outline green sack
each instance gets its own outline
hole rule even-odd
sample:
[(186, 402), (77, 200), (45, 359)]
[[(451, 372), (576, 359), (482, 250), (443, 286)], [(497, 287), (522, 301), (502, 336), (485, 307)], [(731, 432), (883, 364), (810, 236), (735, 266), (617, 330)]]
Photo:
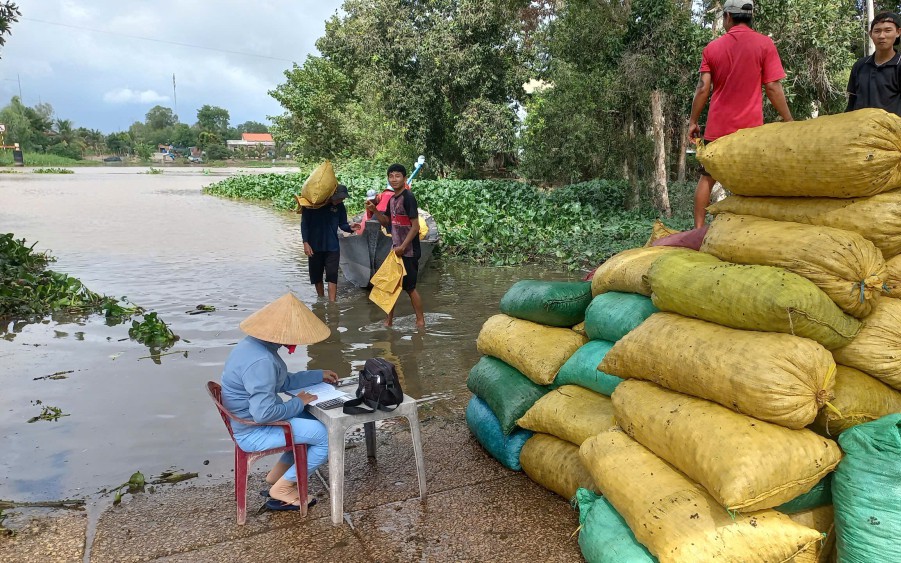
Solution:
[(626, 522), (605, 498), (585, 489), (579, 489), (575, 495), (579, 510), (579, 519), (581, 526), (578, 540), (583, 556), (588, 563), (654, 563), (658, 561), (643, 545), (638, 542)]
[(649, 297), (631, 293), (607, 292), (594, 298), (585, 313), (585, 328), (587, 337), (592, 340), (604, 340), (615, 343), (637, 327), (649, 317), (659, 311), (654, 305)]
[(653, 292), (653, 302), (659, 309), (737, 329), (791, 334), (817, 341), (829, 350), (847, 345), (860, 331), (862, 322), (844, 313), (814, 282), (776, 266), (740, 265), (722, 261), (706, 253), (663, 255), (652, 265), (647, 276)]
[(516, 427), (516, 421), (524, 415), (535, 402), (547, 393), (548, 389), (534, 383), (514, 368), (498, 359), (488, 356), (483, 356), (470, 372), (467, 382), (468, 389), (487, 404), (498, 419), (504, 434), (508, 436)]
[(612, 343), (601, 340), (593, 340), (583, 346), (563, 365), (553, 383), (552, 388), (568, 385), (577, 385), (610, 397), (616, 387), (623, 379), (598, 370), (598, 366), (612, 347)]
[(525, 442), (534, 434), (530, 431), (519, 429), (506, 436), (502, 432), (500, 423), (486, 403), (474, 395), (466, 408), (466, 420), (470, 430), (479, 443), (486, 449), (488, 453), (506, 467), (515, 471), (521, 471), (520, 454)]
[(500, 311), (509, 316), (555, 327), (571, 327), (584, 321), (585, 311), (592, 299), (590, 282), (574, 282), (523, 280), (516, 283), (509, 289), (500, 302)]
[(781, 505), (775, 507), (774, 510), (790, 515), (804, 512), (832, 504), (832, 480), (834, 474), (830, 473), (812, 488), (809, 492), (802, 494), (795, 498)]
[(901, 451), (901, 414), (894, 414), (847, 430), (839, 436), (839, 444), (846, 454), (836, 472), (833, 482), (833, 496), (837, 537), (838, 560), (846, 563), (901, 562)]

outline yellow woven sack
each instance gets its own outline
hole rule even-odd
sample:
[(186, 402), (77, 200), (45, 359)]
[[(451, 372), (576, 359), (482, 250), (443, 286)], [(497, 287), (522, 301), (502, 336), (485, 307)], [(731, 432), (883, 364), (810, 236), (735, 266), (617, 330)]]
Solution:
[(858, 336), (847, 346), (837, 349), (833, 353), (837, 362), (847, 366), (854, 367), (896, 389), (901, 391), (901, 299), (881, 299), (878, 304), (875, 311), (865, 319), (863, 328)]
[(810, 280), (826, 293), (842, 310), (858, 318), (867, 317), (882, 292), (886, 273), (884, 260), (880, 252), (873, 244), (857, 234), (833, 228), (811, 226), (798, 223), (774, 221), (750, 216), (720, 214), (713, 222), (700, 249), (725, 261), (742, 264), (781, 267)]
[(693, 255), (669, 255), (659, 258), (649, 270), (648, 277), (653, 293), (653, 304), (660, 309), (738, 329), (785, 333), (812, 339), (830, 350), (847, 344), (860, 332), (861, 322), (844, 313), (812, 282), (784, 269), (766, 266), (740, 265), (723, 262), (708, 254), (697, 253)]
[(649, 247), (656, 241), (662, 238), (681, 232), (681, 231), (667, 227), (664, 223), (658, 219), (653, 224), (651, 236), (644, 247)]
[(726, 188), (736, 194), (748, 196), (789, 196), (845, 198), (868, 196), (901, 187), (901, 117), (879, 109), (866, 109), (853, 112), (821, 117), (809, 120), (784, 123), (772, 123), (759, 127), (740, 130), (698, 149), (698, 159), (708, 172)]
[(592, 280), (592, 295), (596, 296), (600, 294), (613, 291), (627, 293), (637, 293), (647, 296), (651, 296), (651, 289), (645, 278), (646, 273), (655, 260), (665, 254), (688, 254), (696, 251), (682, 248), (662, 246), (658, 247), (645, 247), (626, 250), (610, 258), (597, 269)]
[(545, 385), (552, 383), (562, 365), (582, 346), (588, 342), (587, 338), (567, 328), (553, 328), (503, 315), (494, 315), (484, 324), (477, 339), (477, 348), (482, 354), (492, 356), (501, 360), (517, 369), (536, 384)]
[(729, 213), (741, 215), (749, 215), (781, 221), (787, 221), (836, 228), (857, 233), (874, 243), (887, 259), (901, 254), (901, 190), (895, 190), (866, 198), (839, 199), (833, 198), (773, 197), (754, 197), (732, 196), (707, 208), (713, 214)]
[(520, 463), (524, 472), (536, 483), (568, 500), (572, 499), (579, 488), (585, 488), (594, 492), (599, 492), (593, 479), (584, 466), (579, 451), (579, 447), (568, 442), (545, 434), (535, 434), (525, 442), (520, 454)]
[(842, 453), (836, 443), (809, 430), (792, 430), (736, 413), (718, 404), (665, 389), (653, 383), (630, 380), (621, 383), (613, 393), (613, 401), (617, 423), (628, 435), (704, 487), (717, 502), (730, 510), (747, 512), (775, 507), (807, 492), (838, 465)]
[(737, 330), (669, 313), (659, 313), (652, 316), (620, 341), (607, 353), (597, 370), (620, 377), (647, 380), (679, 392), (713, 401), (737, 412), (792, 429), (800, 429), (811, 423), (819, 410), (833, 395), (835, 365), (829, 352), (812, 340), (781, 334)]
[(338, 184), (336, 176), (331, 161), (327, 160), (316, 168), (304, 183), (302, 187), (300, 196), (296, 196), (298, 203), (301, 207), (318, 208), (324, 206), (335, 192)]
[(536, 402), (517, 423), (519, 427), (539, 433), (549, 434), (578, 446), (588, 438), (606, 430), (614, 425), (612, 402), (608, 397), (587, 389), (574, 385), (566, 385), (549, 392)]
[(821, 410), (811, 428), (827, 436), (837, 436), (842, 432), (857, 425), (873, 421), (890, 414), (901, 412), (901, 392), (856, 369), (838, 364), (834, 391), (836, 396), (830, 404), (835, 408), (826, 408)]
[(585, 324), (584, 321), (572, 327), (572, 330), (577, 333), (583, 336), (586, 336)]
[(804, 552), (792, 559), (792, 563), (826, 563), (830, 561), (836, 540), (833, 506), (829, 505), (790, 515), (790, 519), (796, 523), (815, 530), (822, 534), (823, 540), (812, 545)]
[(901, 256), (897, 256), (887, 261), (886, 266), (887, 272), (886, 276), (885, 289), (889, 297), (897, 298), (901, 298)]
[(698, 485), (625, 434), (618, 427), (585, 441), (580, 450), (583, 461), (602, 493), (627, 523), (638, 541), (663, 563), (738, 562), (786, 562), (822, 538), (819, 532), (793, 522), (785, 515), (772, 510), (743, 514), (731, 514)]

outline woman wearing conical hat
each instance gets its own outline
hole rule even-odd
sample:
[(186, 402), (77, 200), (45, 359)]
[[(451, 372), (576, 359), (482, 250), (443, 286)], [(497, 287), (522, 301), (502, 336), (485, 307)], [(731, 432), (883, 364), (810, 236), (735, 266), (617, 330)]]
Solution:
[[(303, 392), (285, 402), (279, 393), (323, 382), (337, 383), (337, 373), (325, 369), (289, 373), (285, 363), (278, 353), (283, 346), (292, 354), (298, 345), (308, 345), (325, 340), (330, 334), (330, 329), (290, 292), (248, 317), (239, 326), (248, 336), (238, 343), (227, 359), (222, 377), (222, 405), (237, 417), (263, 423), (290, 421), (295, 442), (307, 444), (307, 475), (311, 475), (328, 457), (328, 438), (325, 426), (305, 411), (305, 406), (317, 397)], [(297, 476), (292, 452), (283, 455), (265, 479), (271, 485), (269, 508), (297, 511), (300, 502), (297, 487)], [(234, 437), (239, 447), (248, 453), (286, 446), (284, 432), (279, 426), (251, 426), (233, 423)]]

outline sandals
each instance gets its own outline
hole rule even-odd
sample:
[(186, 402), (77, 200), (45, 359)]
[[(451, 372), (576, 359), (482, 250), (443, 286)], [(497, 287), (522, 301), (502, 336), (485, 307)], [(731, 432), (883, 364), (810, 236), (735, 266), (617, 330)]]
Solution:
[[(299, 511), (300, 506), (286, 503), (282, 501), (270, 498), (264, 505), (266, 509), (273, 511)], [(317, 498), (313, 498), (308, 500), (307, 508), (311, 508), (317, 504)]]

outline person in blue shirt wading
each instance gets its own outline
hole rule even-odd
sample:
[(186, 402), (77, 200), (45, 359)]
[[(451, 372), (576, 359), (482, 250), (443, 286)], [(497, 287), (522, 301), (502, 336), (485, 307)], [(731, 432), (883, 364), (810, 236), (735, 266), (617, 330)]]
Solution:
[[(307, 475), (311, 475), (328, 457), (328, 439), (326, 427), (305, 410), (305, 406), (317, 398), (313, 395), (301, 393), (285, 402), (279, 394), (325, 381), (333, 384), (337, 382), (337, 373), (327, 370), (288, 372), (285, 361), (277, 353), (284, 346), (291, 355), (298, 345), (308, 345), (325, 340), (330, 334), (330, 329), (290, 292), (248, 317), (239, 326), (248, 336), (238, 343), (227, 359), (222, 376), (222, 405), (237, 417), (260, 423), (289, 421), (295, 442), (307, 444)], [(265, 479), (270, 486), (268, 507), (275, 510), (299, 510), (299, 495), (297, 489), (297, 475), (292, 452), (283, 455)], [(249, 453), (287, 446), (282, 428), (275, 426), (248, 426), (233, 422), (234, 438), (240, 448)]]
[(340, 250), (338, 236), (338, 229), (348, 233), (354, 232), (348, 222), (347, 211), (343, 202), (348, 196), (347, 187), (339, 184), (335, 192), (324, 206), (317, 208), (302, 208), (301, 229), (304, 251), (308, 258), (308, 266), (311, 282), (315, 286), (319, 297), (324, 297), (323, 274), (328, 285), (328, 301), (336, 302)]

